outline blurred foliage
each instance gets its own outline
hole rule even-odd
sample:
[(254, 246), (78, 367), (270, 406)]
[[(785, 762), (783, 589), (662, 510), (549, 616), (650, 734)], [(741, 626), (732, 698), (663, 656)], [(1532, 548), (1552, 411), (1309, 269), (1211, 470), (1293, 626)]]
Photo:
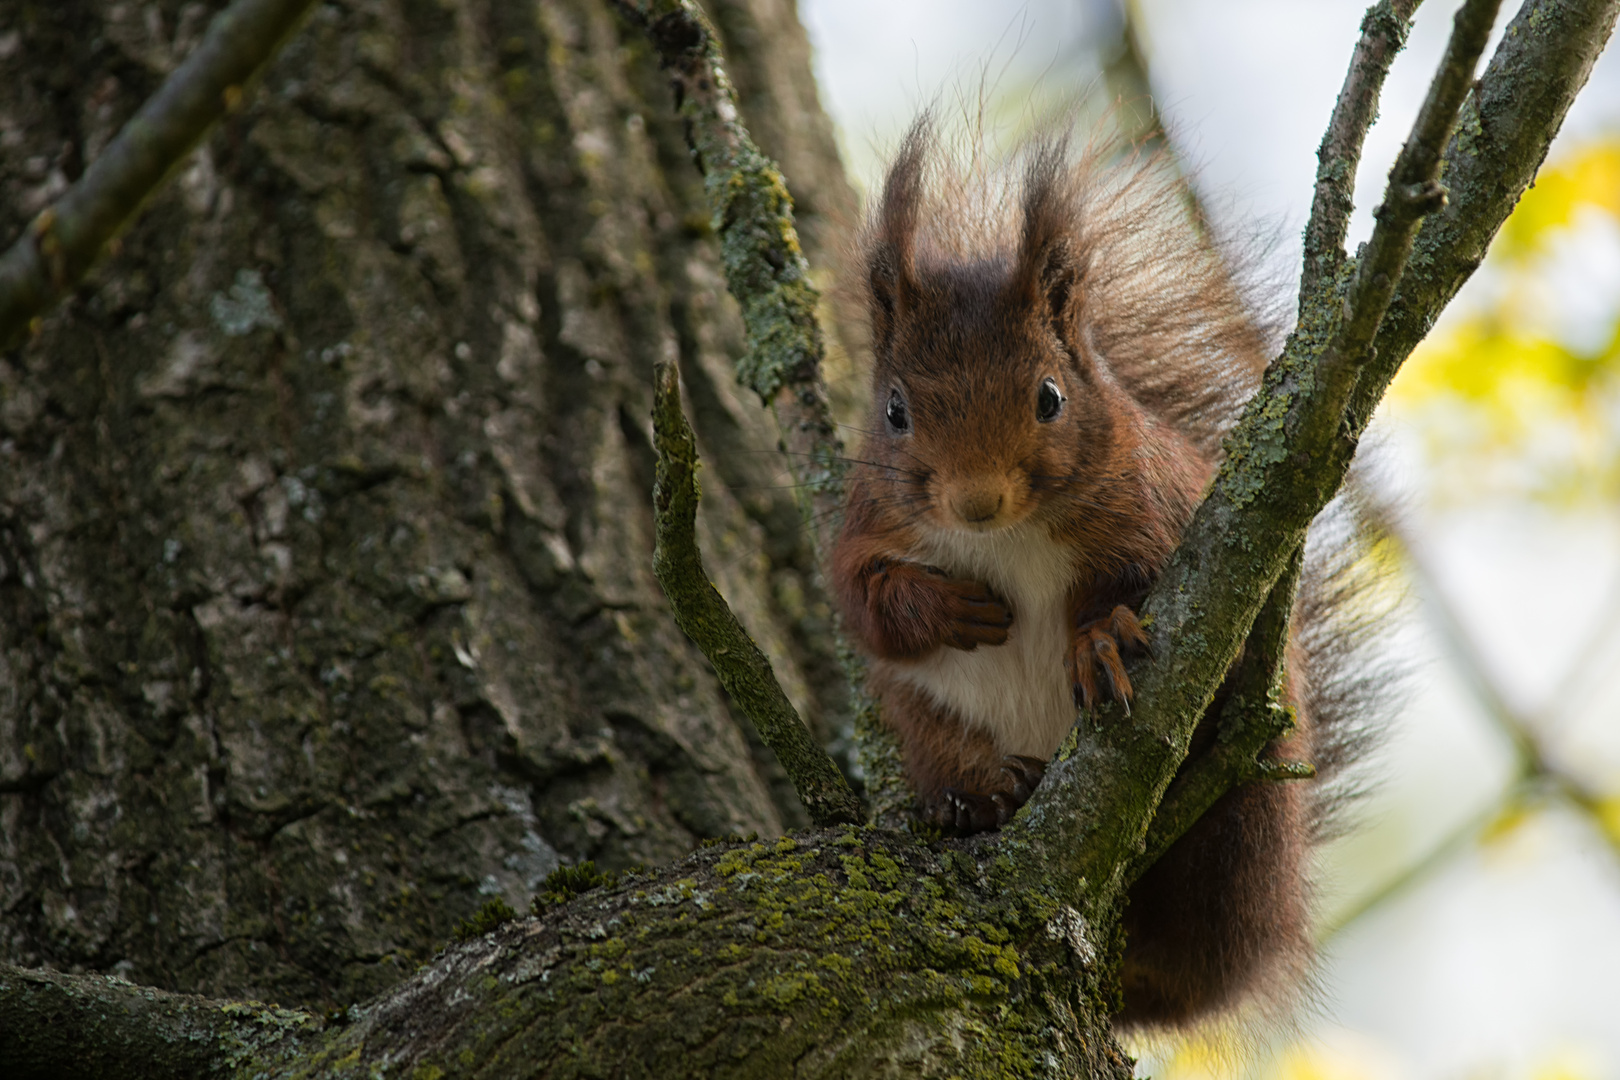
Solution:
[(1604, 832), (1606, 838), (1616, 849), (1620, 851), (1620, 794), (1604, 797), (1598, 804), (1596, 817)]
[(1444, 502), (1501, 494), (1567, 503), (1620, 501), (1620, 133), (1583, 144), (1546, 166), (1502, 229), (1476, 279), (1406, 364), (1391, 389), (1390, 407), (1422, 437), (1435, 468), (1435, 494)]
[(1240, 1076), (1252, 1080), (1378, 1080), (1391, 1074), (1392, 1062), (1372, 1044), (1342, 1032), (1331, 1043), (1313, 1039), (1295, 1041), (1269, 1048), (1254, 1045), (1252, 1039), (1230, 1032), (1214, 1034), (1203, 1032), (1186, 1038), (1143, 1042), (1148, 1056), (1138, 1066), (1138, 1076), (1150, 1074), (1158, 1080), (1231, 1080)]

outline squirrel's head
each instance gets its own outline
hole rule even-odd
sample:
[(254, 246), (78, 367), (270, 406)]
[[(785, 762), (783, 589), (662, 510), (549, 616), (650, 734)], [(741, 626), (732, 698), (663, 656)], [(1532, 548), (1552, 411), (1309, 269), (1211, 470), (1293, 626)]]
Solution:
[(973, 227), (949, 217), (958, 210), (927, 191), (928, 129), (915, 127), (890, 172), (866, 248), (867, 282), (875, 362), (869, 454), (920, 499), (923, 517), (935, 528), (985, 532), (1013, 526), (1084, 493), (1109, 471), (1118, 437), (1120, 392), (1096, 354), (1088, 328), (1086, 304), (1087, 248), (1061, 145), (1049, 145), (1030, 155), (1015, 219), (990, 244), (953, 236), (952, 229)]

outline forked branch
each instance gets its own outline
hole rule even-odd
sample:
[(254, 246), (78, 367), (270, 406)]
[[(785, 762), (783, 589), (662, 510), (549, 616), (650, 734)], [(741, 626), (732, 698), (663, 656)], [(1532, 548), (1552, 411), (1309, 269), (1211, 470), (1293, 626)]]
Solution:
[[(1469, 0), (1458, 11), (1449, 45), (1408, 139), (1392, 170), (1373, 236), (1361, 253), (1342, 303), (1343, 319), (1316, 363), (1320, 412), (1341, 417), (1358, 373), (1372, 355), (1372, 342), (1410, 257), (1413, 240), (1423, 216), (1445, 205), (1438, 179), (1441, 157), (1496, 16), (1500, 0)], [(1303, 548), (1296, 548), (1255, 622), (1219, 724), (1219, 742), (1168, 790), (1150, 829), (1144, 853), (1134, 862), (1133, 876), (1142, 871), (1224, 793), (1237, 784), (1263, 779), (1299, 779), (1312, 774), (1304, 763), (1262, 763), (1257, 756), (1268, 742), (1287, 731), (1291, 722), (1274, 697), (1280, 677), (1290, 608)], [(1300, 304), (1328, 301), (1345, 258), (1343, 243), (1352, 201), (1354, 174), (1365, 135), (1375, 115), (1379, 91), (1393, 56), (1404, 40), (1416, 2), (1382, 0), (1364, 16), (1363, 32), (1319, 152), (1317, 188), (1306, 240)]]
[(1304, 261), (1300, 292), (1302, 302), (1315, 298), (1323, 285), (1332, 283), (1345, 258), (1344, 243), (1353, 206), (1354, 184), (1365, 137), (1377, 115), (1381, 89), (1394, 58), (1404, 46), (1413, 15), (1422, 0), (1380, 0), (1365, 12), (1359, 40), (1318, 152), (1318, 166), (1312, 208), (1304, 239)]
[(1445, 205), (1447, 195), (1439, 180), (1441, 161), (1500, 6), (1500, 0), (1466, 0), (1455, 18), (1447, 50), (1408, 138), (1392, 168), (1383, 201), (1374, 213), (1377, 224), (1359, 259), (1346, 301), (1344, 321), (1318, 363), (1318, 377), (1327, 389), (1321, 404), (1338, 419), (1363, 365), (1371, 358), (1372, 344), (1410, 258), (1414, 238), (1423, 217)]
[[(1306, 527), (1341, 484), (1362, 426), (1388, 379), (1481, 257), (1485, 244), (1521, 194), (1613, 27), (1620, 0), (1531, 0), (1521, 10), (1485, 76), (1479, 96), (1490, 109), (1464, 112), (1458, 136), (1448, 140), (1495, 12), (1496, 0), (1471, 0), (1463, 5), (1447, 55), (1392, 178), (1375, 233), (1346, 292), (1306, 301), (1299, 325), (1225, 444), (1225, 461), (1210, 491), (1143, 608), (1150, 619), (1153, 655), (1131, 670), (1138, 697), (1132, 715), (1110, 705), (1076, 726), (1041, 788), (1001, 838), (1014, 860), (1008, 876), (1069, 898), (1088, 916), (1104, 917), (1147, 840), (1150, 818), (1183, 758), (1196, 720), (1208, 705), (1230, 662), (1304, 538)], [(1426, 225), (1415, 246), (1420, 257), (1407, 266), (1420, 221), (1439, 204), (1434, 178), (1443, 172), (1468, 205), (1469, 226), (1455, 225), (1456, 203), (1441, 217), (1448, 234), (1465, 241), (1457, 250), (1433, 241)], [(1479, 141), (1499, 129), (1503, 135), (1487, 155)], [(1399, 328), (1397, 335), (1382, 330), (1387, 313)], [(1391, 311), (1391, 298), (1400, 283), (1402, 300)]]

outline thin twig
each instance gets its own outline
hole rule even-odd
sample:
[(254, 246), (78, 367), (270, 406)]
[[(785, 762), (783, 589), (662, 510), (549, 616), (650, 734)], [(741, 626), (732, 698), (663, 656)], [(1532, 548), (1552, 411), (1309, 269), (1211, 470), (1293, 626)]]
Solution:
[(1319, 161), (1312, 208), (1304, 240), (1304, 262), (1300, 294), (1302, 304), (1317, 295), (1319, 289), (1333, 281), (1345, 259), (1344, 244), (1353, 205), (1354, 184), (1365, 137), (1377, 115), (1381, 88), (1394, 58), (1405, 45), (1413, 14), (1422, 0), (1380, 0), (1365, 12), (1359, 39), (1327, 129), (1317, 152)]
[(62, 298), (89, 271), (110, 239), (130, 220), (172, 169), (220, 117), (240, 107), (245, 84), (262, 68), (313, 5), (314, 0), (239, 0), (212, 21), (203, 39), (61, 198), (40, 212), (0, 260), (0, 349), (11, 347), (29, 325)]
[(699, 497), (695, 479), (696, 443), (681, 408), (678, 369), (673, 363), (659, 363), (655, 370), (654, 428), (658, 462), (654, 496), (656, 536), (653, 567), (681, 628), (709, 658), (724, 689), (746, 714), (788, 774), (812, 821), (819, 826), (862, 821), (862, 806), (828, 753), (813, 739), (777, 681), (770, 664), (706, 576), (695, 538), (695, 518)]
[(1446, 192), (1439, 182), (1440, 163), (1494, 22), (1501, 0), (1466, 0), (1455, 16), (1448, 47), (1406, 142), (1391, 169), (1383, 201), (1374, 212), (1376, 223), (1372, 236), (1358, 257), (1356, 271), (1344, 304), (1345, 317), (1318, 366), (1318, 377), (1330, 390), (1324, 401), (1340, 414), (1363, 365), (1372, 357), (1372, 344), (1410, 258), (1414, 238), (1424, 217), (1445, 205)]

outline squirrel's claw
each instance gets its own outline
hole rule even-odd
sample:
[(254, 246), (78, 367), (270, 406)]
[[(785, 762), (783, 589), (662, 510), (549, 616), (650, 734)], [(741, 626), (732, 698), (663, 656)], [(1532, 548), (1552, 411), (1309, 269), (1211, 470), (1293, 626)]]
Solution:
[(1004, 793), (984, 794), (967, 792), (954, 788), (945, 788), (929, 816), (944, 829), (963, 835), (987, 831), (997, 828), (1012, 816), (1016, 809)]
[(964, 835), (993, 830), (1007, 823), (1027, 800), (1044, 777), (1045, 761), (1022, 755), (1006, 755), (1001, 762), (1001, 777), (1004, 787), (996, 791), (985, 793), (968, 792), (954, 787), (945, 788), (925, 815), (946, 830)]
[(950, 592), (951, 619), (944, 643), (958, 649), (971, 650), (980, 645), (1001, 645), (1007, 641), (1013, 618), (1011, 611), (983, 584), (973, 581), (958, 579), (948, 579), (942, 583)]
[(1117, 605), (1107, 618), (1095, 620), (1078, 627), (1067, 664), (1073, 683), (1075, 704), (1082, 709), (1090, 709), (1100, 701), (1099, 671), (1106, 679), (1113, 698), (1129, 707), (1133, 691), (1121, 654), (1121, 647), (1144, 648), (1147, 644), (1147, 637), (1134, 613), (1123, 605)]
[(1046, 762), (1038, 758), (1022, 755), (1007, 755), (1002, 758), (1001, 771), (1011, 782), (1011, 795), (1016, 801), (1016, 807), (1021, 807), (1028, 799), (1044, 778)]

